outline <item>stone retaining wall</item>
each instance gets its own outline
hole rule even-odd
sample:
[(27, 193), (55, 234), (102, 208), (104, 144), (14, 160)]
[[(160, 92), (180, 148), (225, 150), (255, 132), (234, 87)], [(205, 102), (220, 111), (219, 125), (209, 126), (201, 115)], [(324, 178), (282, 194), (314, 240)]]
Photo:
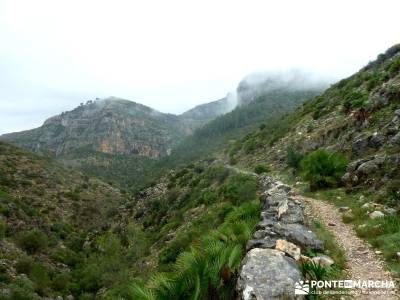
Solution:
[(310, 250), (323, 251), (323, 243), (304, 224), (304, 208), (302, 204), (293, 198), (292, 188), (270, 177), (260, 177), (260, 182), (263, 192), (261, 199), (261, 220), (253, 237), (247, 244), (247, 254), (243, 261), (237, 284), (239, 299), (248, 300), (287, 299), (303, 299), (303, 296), (295, 296), (295, 283), (303, 279), (297, 261), (303, 256), (300, 254)]

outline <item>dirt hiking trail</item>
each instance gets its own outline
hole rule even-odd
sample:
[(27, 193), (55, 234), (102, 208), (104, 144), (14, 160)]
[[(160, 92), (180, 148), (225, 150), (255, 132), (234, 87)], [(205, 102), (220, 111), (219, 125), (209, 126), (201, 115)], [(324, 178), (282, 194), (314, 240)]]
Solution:
[[(298, 195), (295, 197), (306, 205), (305, 213), (308, 218), (315, 219), (322, 223), (332, 233), (340, 247), (343, 249), (346, 255), (348, 271), (351, 278), (344, 278), (355, 280), (370, 280), (395, 281), (397, 288), (399, 283), (393, 279), (389, 271), (385, 270), (385, 264), (375, 253), (371, 246), (357, 236), (352, 226), (343, 222), (341, 214), (335, 206), (324, 201)], [(387, 300), (396, 299), (400, 299), (398, 290), (395, 295), (376, 295), (372, 294), (368, 295), (364, 294), (354, 296), (355, 299), (383, 299)]]

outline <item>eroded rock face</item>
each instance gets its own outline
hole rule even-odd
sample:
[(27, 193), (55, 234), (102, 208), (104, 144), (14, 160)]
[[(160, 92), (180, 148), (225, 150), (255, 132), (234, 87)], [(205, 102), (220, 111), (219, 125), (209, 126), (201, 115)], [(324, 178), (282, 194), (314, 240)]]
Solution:
[(257, 230), (254, 234), (254, 238), (249, 241), (247, 245), (248, 254), (244, 260), (237, 285), (239, 299), (253, 300), (276, 299), (303, 299), (294, 295), (295, 282), (301, 280), (301, 273), (295, 259), (300, 259), (302, 251), (323, 249), (323, 243), (304, 224), (303, 205), (294, 199), (292, 189), (288, 186), (270, 177), (261, 177), (261, 185), (264, 191), (261, 200), (262, 209), (260, 222), (257, 226)]
[(294, 295), (294, 291), (295, 283), (301, 280), (302, 276), (294, 259), (284, 255), (281, 251), (270, 249), (262, 249), (256, 248), (249, 251), (245, 257), (244, 262), (237, 285), (237, 288), (241, 297), (240, 299), (247, 300), (287, 299), (302, 299)]
[(156, 157), (167, 155), (171, 148), (179, 141), (179, 137), (184, 136), (184, 128), (178, 117), (170, 114), (164, 114), (145, 106), (131, 101), (115, 98), (110, 98), (87, 103), (80, 106), (71, 111), (49, 118), (41, 127), (34, 129), (17, 133), (13, 133), (1, 136), (1, 139), (36, 152), (51, 152), (57, 155), (67, 154), (81, 149), (106, 153), (132, 155), (138, 155), (150, 157)]

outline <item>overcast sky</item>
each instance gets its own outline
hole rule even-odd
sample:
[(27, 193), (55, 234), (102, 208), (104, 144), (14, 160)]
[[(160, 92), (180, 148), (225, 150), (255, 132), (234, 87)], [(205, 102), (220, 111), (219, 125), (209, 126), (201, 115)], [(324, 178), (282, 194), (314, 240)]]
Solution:
[(170, 0), (113, 1), (9, 0), (0, 0), (0, 134), (40, 126), (46, 118), (77, 106), (81, 102), (98, 97), (116, 96), (142, 103), (164, 112), (179, 113), (197, 104), (219, 99), (235, 88), (239, 80), (247, 74), (256, 71), (295, 68), (304, 69), (326, 77), (339, 78), (352, 74), (389, 47), (400, 41), (399, 19), (400, 1), (300, 0), (223, 1), (219, 0), (180, 1)]

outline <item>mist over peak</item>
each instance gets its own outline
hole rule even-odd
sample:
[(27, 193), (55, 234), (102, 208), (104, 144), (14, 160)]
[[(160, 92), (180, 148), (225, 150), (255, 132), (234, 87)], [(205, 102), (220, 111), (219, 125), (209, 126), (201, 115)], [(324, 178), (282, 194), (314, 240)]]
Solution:
[(326, 89), (334, 80), (314, 73), (298, 69), (291, 69), (287, 70), (280, 70), (260, 71), (252, 73), (246, 76), (240, 81), (236, 90), (236, 100), (239, 105), (245, 104), (254, 100), (259, 95), (275, 90), (283, 89), (295, 91), (303, 91), (311, 89), (322, 90)]

